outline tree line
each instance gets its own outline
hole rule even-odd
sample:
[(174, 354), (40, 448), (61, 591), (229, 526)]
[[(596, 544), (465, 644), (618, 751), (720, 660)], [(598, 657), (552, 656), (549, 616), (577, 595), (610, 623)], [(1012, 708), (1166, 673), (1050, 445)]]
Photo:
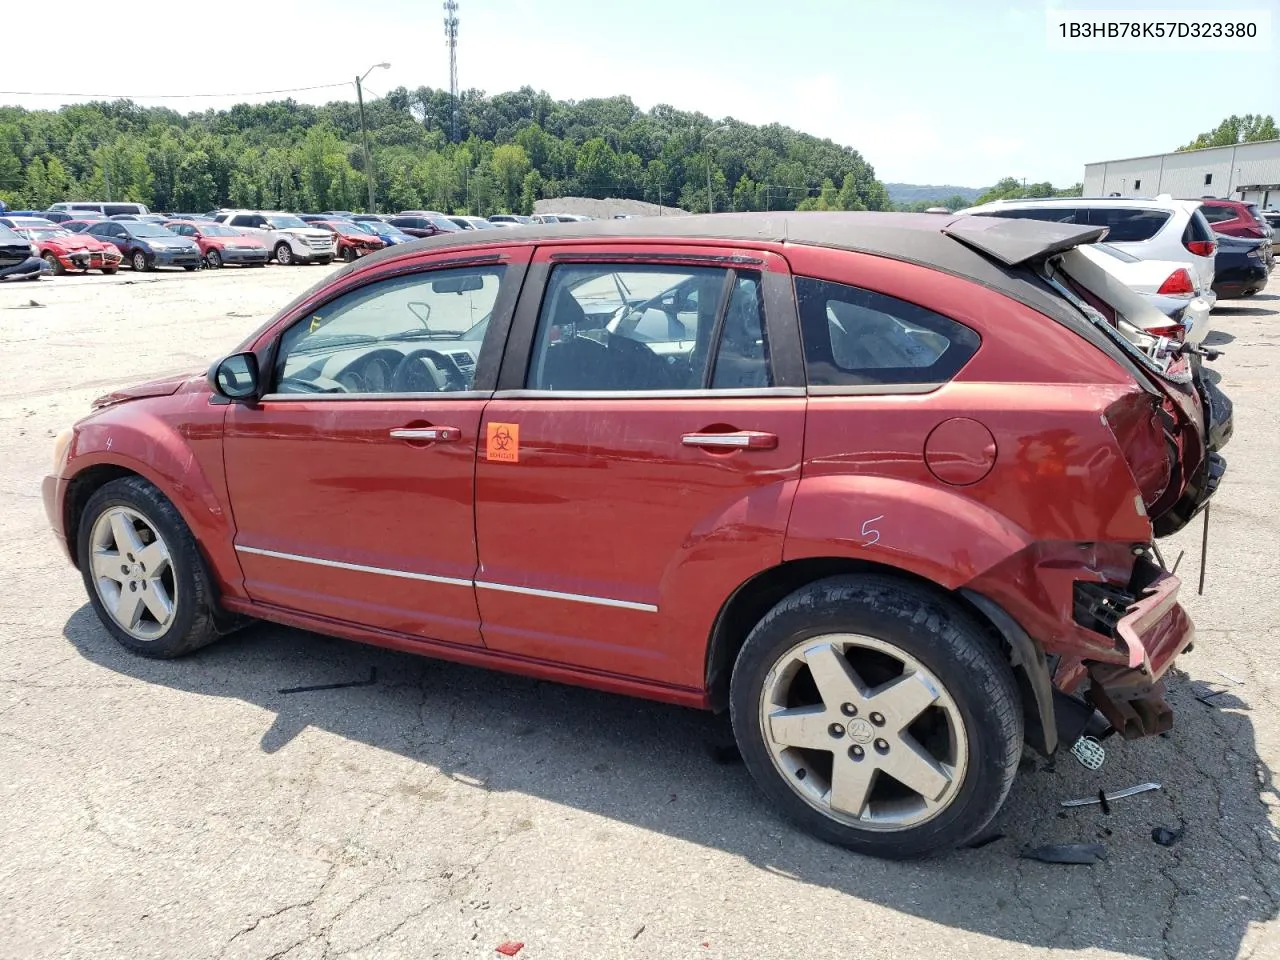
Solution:
[[(491, 96), (472, 89), (457, 98), (458, 139), (450, 139), (455, 104), (447, 91), (423, 87), (411, 91), (403, 87), (365, 104), (379, 210), (434, 209), (455, 213), (530, 212), (537, 198), (567, 196), (640, 199), (697, 212), (733, 210), (892, 210), (885, 188), (859, 151), (776, 124), (757, 126), (660, 105), (643, 112), (627, 96), (564, 102), (528, 87)], [(61, 199), (105, 199), (141, 202), (155, 210), (197, 212), (223, 206), (295, 210), (364, 209), (367, 194), (357, 104), (340, 100), (315, 107), (289, 100), (185, 114), (124, 100), (80, 104), (49, 111), (0, 106), (0, 197), (12, 208), (41, 208)]]

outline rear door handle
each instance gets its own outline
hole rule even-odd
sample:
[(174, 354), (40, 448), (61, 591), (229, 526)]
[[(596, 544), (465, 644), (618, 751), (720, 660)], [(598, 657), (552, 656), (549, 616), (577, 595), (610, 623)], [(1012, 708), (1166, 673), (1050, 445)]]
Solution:
[(722, 449), (726, 448), (767, 450), (776, 448), (778, 444), (777, 434), (755, 431), (737, 431), (729, 433), (692, 433), (683, 435), (682, 442), (683, 446), (711, 449)]
[(458, 441), (461, 437), (461, 430), (455, 427), (447, 426), (433, 426), (435, 427), (412, 428), (399, 428), (390, 430), (390, 436), (397, 439), (447, 442)]

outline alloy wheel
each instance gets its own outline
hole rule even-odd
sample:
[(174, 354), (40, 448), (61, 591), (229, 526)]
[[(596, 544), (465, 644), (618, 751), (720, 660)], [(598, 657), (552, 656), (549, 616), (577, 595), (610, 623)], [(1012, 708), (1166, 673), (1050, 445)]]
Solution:
[(291, 264), (293, 260), (292, 250), (287, 243), (280, 243), (276, 249), (276, 256), (279, 263), (286, 266)]
[(94, 523), (90, 539), (93, 582), (98, 598), (113, 621), (133, 637), (142, 641), (156, 640), (164, 635), (173, 621), (178, 600), (177, 585), (169, 549), (151, 522), (140, 512), (125, 506), (113, 506), (103, 512)]
[(137, 272), (142, 272), (146, 270), (147, 262), (145, 254), (141, 251), (135, 251), (132, 256), (132, 267)]
[(215, 249), (210, 249), (205, 258), (206, 265), (211, 269), (217, 269), (223, 266), (219, 252)]
[(792, 647), (776, 661), (766, 677), (761, 693), (759, 723), (772, 761), (785, 782), (808, 804), (834, 820), (865, 830), (885, 832), (905, 830), (931, 820), (948, 808), (959, 792), (968, 764), (968, 738), (957, 705), (939, 679), (911, 654), (881, 639), (853, 634), (834, 634), (810, 638)]

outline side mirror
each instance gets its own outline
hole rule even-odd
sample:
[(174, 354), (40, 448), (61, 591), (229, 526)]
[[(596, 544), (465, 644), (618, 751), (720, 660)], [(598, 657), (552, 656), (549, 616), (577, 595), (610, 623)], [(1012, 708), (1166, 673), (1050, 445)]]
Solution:
[(233, 401), (241, 401), (256, 398), (258, 394), (260, 385), (259, 367), (256, 355), (252, 353), (241, 353), (228, 356), (216, 362), (211, 368), (208, 375), (208, 385), (216, 394)]

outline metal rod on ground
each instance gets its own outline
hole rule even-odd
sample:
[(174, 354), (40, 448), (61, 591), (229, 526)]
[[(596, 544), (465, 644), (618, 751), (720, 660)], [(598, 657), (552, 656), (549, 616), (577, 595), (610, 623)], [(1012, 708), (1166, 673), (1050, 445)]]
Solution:
[(1198, 591), (1198, 595), (1203, 595), (1204, 589), (1206, 571), (1207, 549), (1209, 526), (1211, 502), (1205, 504), (1202, 537), (1202, 554), (1200, 568)]

